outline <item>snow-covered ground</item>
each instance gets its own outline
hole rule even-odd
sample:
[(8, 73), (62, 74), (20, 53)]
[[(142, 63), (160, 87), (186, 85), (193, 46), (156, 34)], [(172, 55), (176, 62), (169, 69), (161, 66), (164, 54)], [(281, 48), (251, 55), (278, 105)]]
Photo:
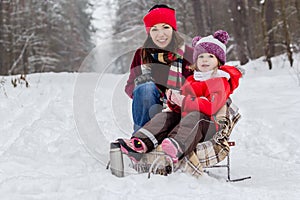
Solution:
[[(20, 85), (14, 89), (10, 82), (12, 77), (1, 77), (0, 92), (0, 200), (18, 199), (23, 200), (51, 200), (55, 199), (68, 200), (84, 199), (88, 200), (111, 199), (137, 199), (141, 200), (160, 199), (170, 199), (174, 200), (189, 199), (257, 199), (282, 199), (295, 200), (300, 198), (300, 152), (299, 148), (300, 140), (298, 136), (300, 127), (300, 88), (296, 79), (286, 60), (280, 55), (274, 61), (274, 69), (269, 71), (265, 63), (260, 59), (253, 61), (242, 67), (246, 70), (246, 74), (240, 82), (240, 86), (232, 97), (236, 105), (240, 107), (242, 118), (237, 125), (232, 134), (232, 140), (236, 141), (237, 146), (232, 148), (232, 177), (236, 178), (251, 175), (252, 179), (241, 182), (231, 183), (226, 182), (226, 169), (215, 169), (211, 170), (218, 178), (206, 175), (198, 179), (182, 173), (177, 173), (166, 176), (154, 175), (148, 180), (146, 174), (128, 176), (123, 178), (118, 178), (112, 175), (105, 167), (108, 160), (109, 142), (119, 137), (130, 137), (132, 126), (130, 110), (130, 101), (123, 90), (128, 74), (122, 75), (86, 73), (52, 73), (32, 74), (27, 76), (30, 88)], [(294, 65), (300, 67), (299, 58)]]

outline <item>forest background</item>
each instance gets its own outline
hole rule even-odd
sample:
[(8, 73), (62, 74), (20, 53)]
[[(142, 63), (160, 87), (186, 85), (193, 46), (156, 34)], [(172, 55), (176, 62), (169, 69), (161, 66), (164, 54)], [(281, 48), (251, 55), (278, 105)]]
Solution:
[[(176, 9), (179, 33), (191, 38), (197, 35), (205, 36), (219, 29), (226, 30), (231, 37), (228, 46), (228, 60), (238, 61), (242, 65), (252, 60), (263, 56), (270, 69), (274, 66), (271, 59), (280, 54), (285, 54), (288, 62), (293, 68), (293, 54), (300, 51), (300, 0), (232, 0), (228, 1), (216, 0), (183, 0), (179, 1), (163, 0), (159, 1), (147, 0), (106, 0), (102, 1), (90, 0), (1, 0), (0, 5), (0, 75), (10, 75), (43, 72), (77, 72), (85, 58), (95, 47), (108, 38), (112, 38), (135, 27), (143, 26), (142, 18), (155, 3), (166, 4)], [(119, 63), (113, 71), (117, 73), (124, 73), (128, 72), (132, 52), (125, 52), (115, 61)], [(100, 17), (105, 22), (95, 27), (97, 19), (94, 14), (99, 9), (103, 11)]]

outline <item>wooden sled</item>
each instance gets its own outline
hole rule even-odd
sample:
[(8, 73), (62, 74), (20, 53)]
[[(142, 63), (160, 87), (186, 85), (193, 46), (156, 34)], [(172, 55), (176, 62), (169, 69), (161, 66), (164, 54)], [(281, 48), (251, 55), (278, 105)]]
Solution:
[[(128, 158), (127, 155), (123, 154), (120, 149), (120, 144), (116, 142), (111, 142), (110, 153), (110, 160), (107, 166), (107, 170), (110, 168), (112, 174), (118, 177), (123, 177), (131, 174), (148, 173), (148, 178), (150, 178), (151, 174), (156, 174), (167, 175), (179, 170), (182, 172), (188, 173), (196, 177), (201, 177), (203, 173), (207, 173), (212, 176), (214, 175), (207, 169), (214, 168), (227, 168), (227, 182), (235, 182), (250, 179), (250, 176), (234, 179), (231, 178), (230, 149), (231, 147), (235, 146), (235, 141), (229, 141), (230, 135), (234, 127), (241, 117), (236, 106), (233, 105), (230, 99), (227, 102), (214, 117), (216, 121), (220, 124), (221, 130), (216, 133), (211, 139), (198, 144), (194, 152), (180, 160), (181, 161), (173, 165), (172, 159), (162, 151), (160, 145), (153, 151), (143, 155), (142, 159), (139, 162), (135, 163)], [(226, 164), (221, 164), (219, 163), (227, 158)]]

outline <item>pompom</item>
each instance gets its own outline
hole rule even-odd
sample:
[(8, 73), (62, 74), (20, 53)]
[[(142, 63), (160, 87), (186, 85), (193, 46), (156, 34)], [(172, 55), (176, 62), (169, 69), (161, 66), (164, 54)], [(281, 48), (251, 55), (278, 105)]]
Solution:
[(225, 31), (221, 30), (219, 30), (215, 32), (213, 36), (215, 38), (222, 42), (222, 43), (227, 44), (229, 38), (229, 34)]
[(192, 40), (192, 47), (195, 47), (197, 42), (202, 38), (199, 36), (195, 36)]

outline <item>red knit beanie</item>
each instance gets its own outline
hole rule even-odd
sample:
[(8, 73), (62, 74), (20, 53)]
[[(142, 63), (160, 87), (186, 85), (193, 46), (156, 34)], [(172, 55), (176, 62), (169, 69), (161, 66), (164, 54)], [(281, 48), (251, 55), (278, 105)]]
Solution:
[(144, 17), (143, 19), (147, 34), (148, 33), (149, 33), (151, 27), (159, 23), (165, 23), (169, 25), (175, 30), (177, 30), (176, 20), (175, 11), (174, 9), (166, 7), (156, 7), (158, 8), (150, 9), (150, 10)]

